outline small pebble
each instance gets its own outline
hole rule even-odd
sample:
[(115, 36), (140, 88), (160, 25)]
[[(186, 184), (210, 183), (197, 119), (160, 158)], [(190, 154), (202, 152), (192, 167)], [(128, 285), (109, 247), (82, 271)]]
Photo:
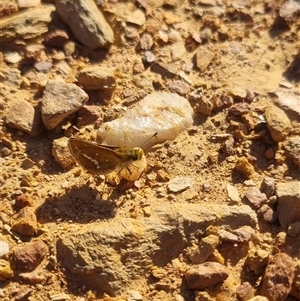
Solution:
[(16, 63), (20, 62), (22, 60), (22, 56), (17, 52), (9, 52), (11, 53), (4, 54), (4, 58), (5, 62), (13, 64)]
[(254, 289), (253, 288), (249, 282), (244, 282), (238, 287), (237, 288), (237, 295), (239, 300), (249, 300), (252, 296), (253, 298), (254, 293)]
[(139, 291), (132, 291), (131, 290), (130, 295), (127, 299), (127, 301), (141, 301), (143, 300), (143, 296), (141, 295)]
[(143, 56), (143, 61), (147, 63), (151, 63), (155, 61), (156, 59), (156, 57), (154, 53), (150, 51), (145, 51), (144, 58)]
[(137, 9), (127, 18), (127, 22), (138, 25), (138, 26), (142, 26), (146, 21), (145, 13), (140, 9)]
[(244, 88), (238, 87), (234, 87), (230, 89), (230, 93), (234, 98), (241, 99), (245, 99), (247, 96), (247, 92)]
[(19, 195), (17, 195), (15, 200), (15, 204), (14, 206), (17, 211), (18, 211), (23, 208), (27, 206), (32, 207), (33, 207), (33, 203), (31, 199), (29, 199), (27, 195), (23, 194)]
[(182, 41), (182, 40), (181, 36), (179, 32), (175, 30), (171, 30), (169, 34), (168, 35), (168, 39), (170, 42), (174, 42), (173, 43)]
[(39, 72), (41, 72), (45, 73), (49, 72), (52, 66), (52, 63), (50, 62), (46, 62), (42, 61), (44, 62), (38, 62), (34, 64), (35, 69)]
[(288, 135), (292, 128), (291, 122), (285, 112), (275, 106), (267, 106), (265, 109), (265, 114), (266, 124), (269, 132), (271, 136), (274, 141), (279, 142), (283, 141)]
[(202, 185), (204, 191), (206, 192), (210, 192), (211, 191), (211, 187), (210, 183), (204, 183), (203, 186)]
[(272, 223), (277, 219), (277, 216), (276, 211), (274, 211), (272, 207), (267, 204), (263, 204), (259, 210), (257, 212), (258, 216), (260, 216), (265, 222)]
[(71, 300), (71, 298), (68, 294), (62, 293), (57, 293), (59, 294), (51, 295), (50, 296), (50, 300), (53, 301), (60, 301), (67, 300)]
[(266, 194), (261, 192), (257, 187), (251, 187), (246, 191), (245, 196), (245, 197), (252, 206), (257, 210), (264, 204), (268, 201), (267, 200)]
[(254, 169), (253, 165), (251, 165), (247, 158), (243, 157), (239, 158), (238, 157), (236, 164), (236, 169), (247, 178), (251, 177), (254, 173), (255, 172)]
[(245, 179), (244, 184), (246, 187), (251, 187), (256, 185), (254, 181), (252, 180), (246, 180)]
[(69, 182), (68, 181), (64, 181), (61, 186), (63, 188), (68, 188), (69, 186)]
[(160, 39), (164, 42), (167, 43), (169, 38), (168, 35), (168, 33), (162, 30), (160, 30), (158, 34)]
[(7, 147), (5, 147), (5, 146), (1, 148), (0, 151), (0, 155), (1, 157), (5, 157), (9, 156), (12, 152), (12, 150)]
[(153, 44), (153, 40), (152, 36), (148, 33), (144, 33), (141, 38), (140, 43), (140, 45), (141, 49), (148, 50), (150, 50), (152, 48)]
[(233, 185), (229, 184), (227, 184), (226, 187), (227, 194), (231, 202), (235, 203), (236, 204), (240, 203), (241, 199), (241, 198), (238, 191)]
[(151, 210), (150, 206), (146, 206), (148, 207), (144, 207), (143, 210), (144, 216), (149, 217), (151, 216)]
[(173, 193), (180, 192), (181, 192), (185, 190), (193, 185), (193, 180), (189, 177), (183, 177), (177, 176), (179, 177), (172, 178), (168, 184), (168, 188), (170, 192), (175, 192)]

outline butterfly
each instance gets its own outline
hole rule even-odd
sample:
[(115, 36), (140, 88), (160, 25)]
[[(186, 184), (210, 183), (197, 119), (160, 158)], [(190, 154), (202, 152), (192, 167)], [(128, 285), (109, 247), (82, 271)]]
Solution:
[(119, 172), (121, 177), (128, 179), (129, 181), (133, 181), (139, 178), (146, 166), (146, 160), (143, 149), (138, 147), (132, 148), (104, 145), (91, 142), (81, 139), (71, 137), (68, 142), (68, 146), (71, 153), (81, 167), (90, 173), (105, 175), (114, 172)]

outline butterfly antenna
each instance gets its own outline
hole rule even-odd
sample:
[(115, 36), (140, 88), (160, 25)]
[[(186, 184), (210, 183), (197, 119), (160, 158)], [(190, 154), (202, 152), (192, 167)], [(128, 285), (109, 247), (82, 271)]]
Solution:
[(144, 145), (153, 138), (157, 136), (158, 134), (158, 132), (157, 132), (154, 134), (144, 142), (141, 146), (141, 149), (143, 145)]

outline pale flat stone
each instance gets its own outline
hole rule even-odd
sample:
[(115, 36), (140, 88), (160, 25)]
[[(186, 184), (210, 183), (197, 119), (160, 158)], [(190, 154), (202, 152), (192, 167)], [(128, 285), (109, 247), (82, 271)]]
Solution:
[(56, 139), (53, 141), (52, 150), (52, 154), (55, 159), (55, 161), (59, 163), (63, 168), (66, 168), (71, 165), (75, 163), (75, 159), (74, 158), (71, 154), (68, 148), (68, 138), (66, 137), (61, 137), (63, 138)]
[(292, 127), (289, 119), (285, 112), (273, 105), (271, 106), (267, 106), (265, 109), (265, 115), (267, 126), (268, 129), (271, 136), (274, 141), (279, 142), (283, 141), (288, 135)]
[(42, 35), (48, 31), (48, 24), (52, 21), (51, 14), (55, 9), (55, 6), (51, 5), (45, 5), (22, 11), (2, 19), (0, 23), (0, 44), (9, 42), (16, 39), (32, 39)]
[(38, 6), (41, 2), (40, 0), (17, 0), (18, 4), (18, 7), (21, 8), (26, 8)]
[(36, 136), (40, 133), (41, 127), (41, 119), (39, 111), (34, 108), (30, 103), (24, 100), (15, 100), (12, 104), (10, 109), (6, 117), (6, 123), (11, 127), (25, 132), (32, 136)]
[(196, 54), (196, 65), (200, 72), (204, 72), (206, 70), (213, 59), (215, 55), (214, 54), (214, 53), (204, 47), (200, 47)]
[(187, 189), (193, 185), (193, 180), (189, 177), (179, 177), (181, 176), (172, 178), (168, 184), (168, 188), (170, 192), (175, 192), (173, 193), (181, 192)]
[(127, 19), (127, 22), (135, 24), (140, 26), (144, 24), (146, 22), (146, 18), (144, 12), (140, 9), (135, 10)]
[(229, 198), (232, 202), (237, 204), (241, 202), (241, 198), (238, 191), (234, 186), (230, 184), (226, 184), (226, 188), (227, 194)]

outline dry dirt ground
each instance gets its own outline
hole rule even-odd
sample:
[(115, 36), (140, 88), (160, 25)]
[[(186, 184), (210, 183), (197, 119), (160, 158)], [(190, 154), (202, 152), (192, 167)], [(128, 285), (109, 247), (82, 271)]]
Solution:
[[(151, 63), (145, 63), (143, 69), (133, 72), (133, 67), (140, 62), (145, 51), (140, 49), (139, 42), (142, 33), (148, 31), (153, 37), (154, 43), (151, 50), (164, 64), (179, 66), (189, 78), (189, 91), (184, 94), (195, 110), (194, 126), (178, 135), (175, 139), (155, 146), (147, 152), (148, 167), (137, 185), (125, 190), (127, 184), (118, 185), (106, 182), (101, 178), (94, 178), (80, 170), (78, 166), (63, 169), (53, 158), (51, 151), (53, 141), (72, 132), (87, 139), (95, 136), (96, 130), (92, 126), (81, 128), (79, 133), (70, 129), (76, 122), (75, 117), (56, 130), (44, 131), (41, 137), (36, 138), (7, 126), (4, 118), (13, 99), (26, 99), (37, 107), (42, 92), (27, 87), (11, 90), (3, 88), (1, 94), (1, 127), (2, 147), (13, 146), (10, 153), (1, 152), (1, 239), (9, 243), (10, 248), (32, 239), (14, 235), (7, 226), (12, 224), (16, 213), (14, 205), (15, 196), (22, 192), (28, 197), (37, 211), (38, 227), (36, 237), (42, 238), (50, 248), (47, 260), (54, 263), (55, 269), (48, 270), (46, 264), (41, 268), (47, 270), (47, 277), (41, 284), (28, 285), (16, 276), (0, 283), (1, 299), (12, 300), (22, 287), (31, 288), (31, 293), (22, 300), (94, 300), (94, 294), (81, 280), (67, 279), (55, 256), (55, 241), (70, 229), (77, 232), (104, 222), (108, 219), (120, 220), (125, 217), (137, 218), (148, 214), (147, 207), (154, 208), (166, 203), (190, 203), (207, 206), (211, 203), (218, 204), (229, 204), (225, 188), (228, 182), (236, 187), (242, 197), (248, 188), (245, 183), (249, 178), (236, 170), (236, 156), (246, 156), (256, 169), (250, 178), (257, 188), (266, 175), (281, 181), (288, 179), (299, 181), (299, 171), (294, 163), (274, 155), (279, 148), (266, 131), (259, 139), (251, 139), (252, 132), (239, 128), (243, 123), (238, 115), (230, 113), (230, 107), (215, 101), (213, 110), (206, 115), (199, 112), (196, 99), (189, 95), (193, 90), (202, 88), (205, 98), (213, 102), (225, 95), (234, 103), (247, 102), (251, 110), (262, 116), (264, 107), (276, 99), (276, 91), (283, 89), (300, 95), (299, 50), (300, 41), (299, 32), (300, 28), (299, 15), (290, 19), (278, 16), (284, 1), (201, 1), (167, 0), (163, 1), (99, 1), (109, 21), (114, 14), (122, 12), (129, 15), (139, 5), (146, 14), (146, 24), (132, 27), (139, 33), (132, 40), (126, 36), (120, 22), (115, 23), (115, 42), (105, 54), (82, 47), (68, 62), (73, 71), (68, 75), (63, 75), (68, 82), (74, 82), (74, 76), (80, 68), (95, 63), (99, 53), (103, 55), (101, 62), (115, 70), (116, 87), (112, 94), (103, 91), (89, 92), (89, 103), (102, 107), (105, 120), (120, 117), (123, 100), (132, 95), (143, 95), (155, 90), (174, 91), (170, 83), (175, 80), (183, 81), (181, 77), (166, 78), (150, 70)], [(136, 284), (135, 290), (141, 292), (145, 300), (197, 300), (192, 291), (174, 296), (174, 290), (162, 292), (144, 279)], [(159, 35), (158, 30), (171, 31), (176, 31), (178, 42), (185, 44), (185, 51), (180, 58), (173, 58), (169, 47), (176, 42), (164, 42)], [(168, 179), (176, 176), (187, 176), (193, 180), (193, 187), (181, 193), (175, 194), (167, 192)], [(270, 223), (261, 222), (256, 234), (269, 242), (280, 232), (279, 222)], [(215, 55), (202, 73), (197, 66), (195, 56), (200, 46), (206, 46)], [(226, 149), (224, 134), (234, 135), (234, 143)], [(230, 267), (232, 274), (239, 276), (241, 265)], [(19, 69), (18, 64), (9, 64), (2, 59), (1, 65)], [(55, 79), (57, 72), (54, 67), (46, 76)], [(7, 45), (1, 45), (3, 52), (14, 51)], [(126, 297), (117, 296), (106, 300), (126, 300)], [(53, 29), (61, 23), (56, 18), (51, 25)], [(46, 49), (45, 58), (51, 58), (52, 50)], [(180, 283), (183, 274), (172, 275)], [(212, 295), (212, 300), (230, 300)], [(299, 128), (298, 121), (292, 120), (295, 129)], [(181, 260), (187, 260), (182, 253)]]

